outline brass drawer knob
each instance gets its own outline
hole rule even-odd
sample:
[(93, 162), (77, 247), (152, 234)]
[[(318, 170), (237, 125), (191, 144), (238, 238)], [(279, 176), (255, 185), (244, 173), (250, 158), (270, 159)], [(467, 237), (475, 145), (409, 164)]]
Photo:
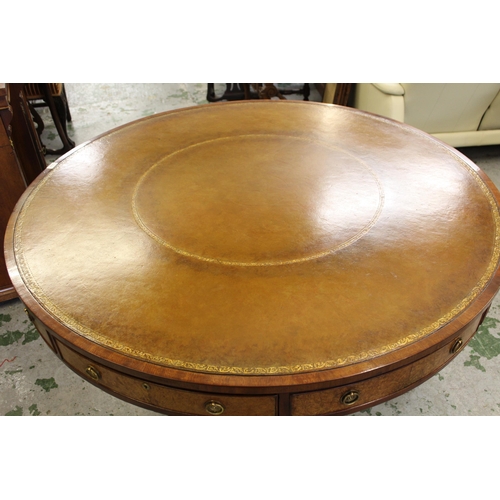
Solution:
[(463, 345), (463, 340), (460, 338), (459, 338), (455, 340), (450, 349), (450, 353), (453, 354), (457, 353), (461, 348)]
[(342, 396), (341, 401), (343, 404), (347, 405), (351, 405), (355, 403), (359, 398), (359, 392), (354, 390), (350, 390)]
[(86, 368), (86, 372), (89, 377), (96, 381), (100, 379), (101, 377), (101, 375), (99, 371), (91, 365), (90, 365)]
[(208, 413), (212, 415), (221, 415), (224, 411), (225, 410), (224, 406), (220, 403), (216, 401), (209, 401), (205, 404), (205, 408)]

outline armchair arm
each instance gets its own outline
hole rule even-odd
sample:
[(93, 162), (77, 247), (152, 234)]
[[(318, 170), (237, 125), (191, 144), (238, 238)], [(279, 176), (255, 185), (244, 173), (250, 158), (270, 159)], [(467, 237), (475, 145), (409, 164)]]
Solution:
[(404, 122), (405, 111), (404, 100), (404, 88), (398, 83), (358, 83), (356, 86), (354, 107), (363, 110), (391, 118), (399, 121)]
[(401, 84), (397, 83), (372, 83), (372, 85), (382, 92), (389, 95), (399, 96), (404, 95), (405, 91)]

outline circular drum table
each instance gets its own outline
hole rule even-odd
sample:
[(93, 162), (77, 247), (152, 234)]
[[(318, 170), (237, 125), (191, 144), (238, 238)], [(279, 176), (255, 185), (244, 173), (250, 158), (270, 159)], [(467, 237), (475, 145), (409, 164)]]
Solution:
[(475, 333), (499, 287), (500, 221), (497, 190), (484, 173), (456, 150), (420, 131), (397, 122), (344, 107), (307, 102), (259, 101), (207, 105), (168, 112), (127, 124), (78, 147), (47, 169), (24, 194), (11, 218), (6, 236), (6, 256), (12, 281), (32, 320), (51, 349), (74, 371), (102, 389), (129, 402), (167, 414), (222, 415), (309, 415), (350, 413), (402, 394), (432, 376), (451, 360)]

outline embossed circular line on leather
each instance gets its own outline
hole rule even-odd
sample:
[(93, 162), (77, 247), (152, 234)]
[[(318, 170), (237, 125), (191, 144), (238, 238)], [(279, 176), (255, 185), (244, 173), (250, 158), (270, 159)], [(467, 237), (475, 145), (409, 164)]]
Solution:
[[(54, 303), (38, 283), (32, 273), (23, 251), (23, 229), (25, 217), (34, 198), (60, 165), (59, 161), (54, 167), (39, 183), (28, 196), (18, 215), (14, 229), (14, 255), (22, 281), (41, 307), (56, 318), (65, 326), (85, 338), (123, 354), (142, 360), (168, 367), (205, 373), (236, 375), (280, 375), (297, 374), (317, 370), (326, 370), (364, 361), (390, 352), (422, 339), (448, 323), (462, 312), (480, 295), (492, 278), (498, 266), (500, 257), (500, 217), (499, 208), (495, 198), (478, 173), (466, 162), (443, 145), (417, 130), (411, 130), (411, 132), (424, 138), (450, 155), (469, 173), (484, 194), (491, 209), (494, 226), (494, 238), (491, 258), (484, 273), (469, 294), (444, 315), (425, 328), (406, 336), (395, 342), (374, 349), (327, 361), (286, 366), (258, 367), (223, 366), (197, 363), (150, 354), (115, 341), (81, 323)], [(398, 128), (408, 129), (389, 120), (374, 117)]]
[[(384, 203), (384, 193), (381, 183), (376, 174), (366, 163), (348, 152), (336, 146), (302, 137), (280, 134), (246, 134), (213, 139), (194, 144), (169, 154), (151, 166), (140, 178), (133, 193), (132, 204), (133, 215), (139, 227), (158, 243), (183, 256), (193, 258), (207, 262), (231, 266), (272, 266), (298, 263), (320, 258), (347, 247), (361, 238), (374, 226), (382, 211)], [(336, 196), (345, 198), (344, 211), (349, 202), (353, 205), (352, 196), (359, 196), (359, 205), (366, 206), (370, 195), (374, 206), (366, 208), (367, 214), (361, 223), (344, 224), (350, 233), (347, 238), (337, 242), (328, 248), (305, 255), (299, 255), (286, 259), (236, 260), (210, 255), (200, 255), (200, 253), (173, 243), (159, 233), (163, 226), (144, 213), (149, 207), (141, 207), (140, 196), (146, 184), (150, 190), (163, 183), (157, 181), (164, 170), (168, 170), (178, 160), (187, 154), (196, 154), (196, 150), (203, 152), (204, 148), (216, 145), (218, 151), (227, 143), (234, 142), (241, 149), (248, 140), (254, 148), (263, 147), (258, 141), (271, 139), (281, 141), (285, 140), (312, 145), (343, 156), (351, 161), (347, 168), (342, 166), (328, 167), (339, 168), (337, 175), (341, 177), (342, 168), (351, 175), (356, 167), (362, 174), (356, 185), (356, 192), (346, 195), (343, 191), (350, 187), (347, 183), (337, 188)], [(183, 212), (182, 207), (177, 206), (170, 211), (173, 216)], [(372, 192), (359, 192), (363, 174), (365, 175), (364, 188)], [(333, 220), (332, 200), (329, 200), (328, 212)], [(151, 196), (149, 192), (142, 197), (150, 202)], [(243, 227), (233, 224), (236, 233)], [(225, 212), (225, 219), (231, 218), (231, 213)], [(164, 196), (164, 192), (158, 191), (157, 196)], [(337, 211), (341, 208), (342, 202), (338, 202)], [(210, 181), (217, 186), (217, 179)], [(295, 173), (287, 171), (288, 176)], [(218, 157), (215, 162), (222, 162)], [(205, 213), (199, 213), (201, 218)], [(209, 232), (205, 237), (211, 237)], [(240, 196), (245, 195), (241, 191)]]

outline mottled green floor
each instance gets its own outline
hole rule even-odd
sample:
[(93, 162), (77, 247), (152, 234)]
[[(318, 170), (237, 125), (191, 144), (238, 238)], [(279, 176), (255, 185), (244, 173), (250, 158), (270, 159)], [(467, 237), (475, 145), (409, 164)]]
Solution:
[[(0, 303), (0, 415), (153, 415), (157, 414), (123, 402), (92, 386), (61, 363), (44, 343), (29, 321), (19, 300)], [(383, 404), (355, 414), (359, 416), (372, 415), (500, 415), (500, 298), (496, 298), (487, 318), (477, 334), (452, 363), (431, 379), (408, 393)], [(110, 129), (135, 119), (166, 110), (206, 103), (206, 84), (201, 84), (66, 84), (73, 121), (68, 126), (69, 134), (78, 145)], [(482, 168), (500, 188), (500, 146), (476, 148), (465, 148), (461, 150)], [(61, 145), (47, 111), (41, 111), (46, 127), (42, 139), (46, 146), (57, 150)], [(310, 100), (319, 100), (319, 95), (313, 92)]]

